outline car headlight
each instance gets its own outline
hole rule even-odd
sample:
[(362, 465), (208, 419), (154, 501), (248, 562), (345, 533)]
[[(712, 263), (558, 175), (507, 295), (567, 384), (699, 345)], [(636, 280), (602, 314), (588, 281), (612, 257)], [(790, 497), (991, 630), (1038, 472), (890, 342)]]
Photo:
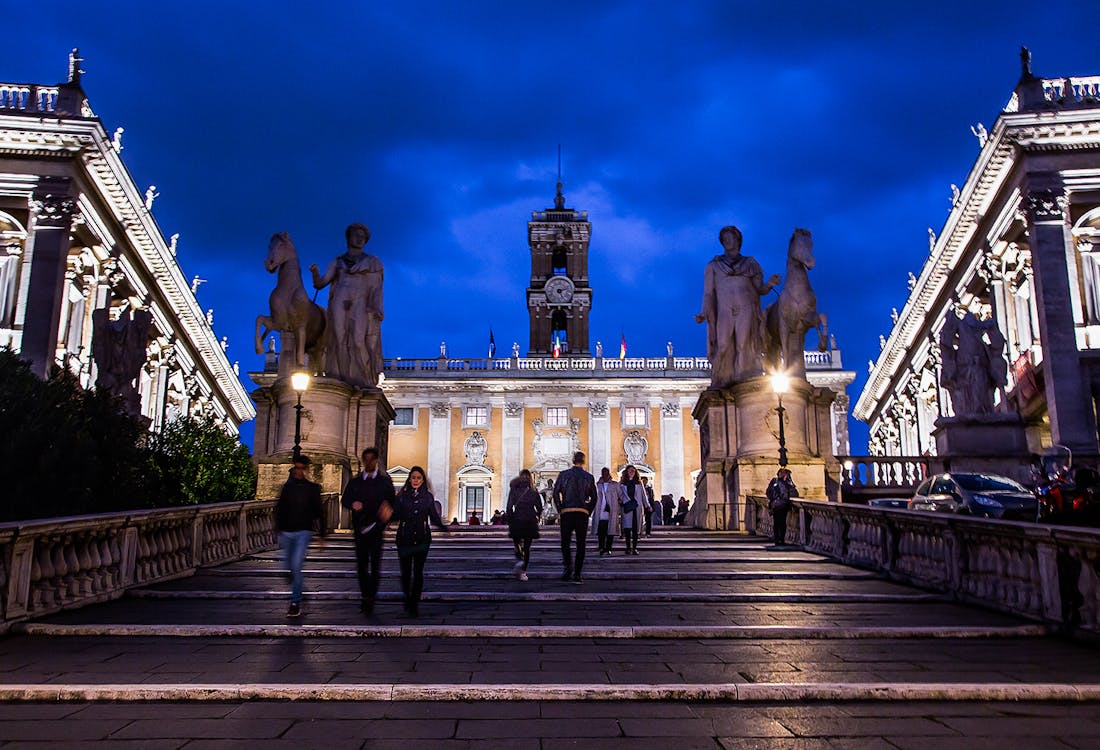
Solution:
[(985, 507), (996, 508), (1001, 508), (1003, 504), (991, 497), (977, 494), (972, 497), (976, 503)]

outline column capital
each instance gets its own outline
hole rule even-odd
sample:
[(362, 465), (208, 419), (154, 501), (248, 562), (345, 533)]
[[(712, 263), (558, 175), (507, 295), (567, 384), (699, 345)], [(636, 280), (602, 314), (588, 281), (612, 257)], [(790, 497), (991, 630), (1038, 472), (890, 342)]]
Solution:
[(1024, 202), (1029, 221), (1033, 223), (1061, 223), (1065, 221), (1068, 200), (1063, 187), (1028, 190)]
[(54, 177), (46, 176), (41, 178), (29, 201), (29, 206), (34, 217), (36, 226), (45, 229), (69, 229), (77, 212), (77, 199), (70, 194), (71, 180), (66, 177)]

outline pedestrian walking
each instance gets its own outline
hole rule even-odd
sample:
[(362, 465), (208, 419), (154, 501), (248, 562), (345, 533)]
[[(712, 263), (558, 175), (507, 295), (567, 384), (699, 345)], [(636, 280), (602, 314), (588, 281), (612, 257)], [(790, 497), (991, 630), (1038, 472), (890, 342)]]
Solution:
[(689, 511), (689, 505), (684, 496), (681, 496), (677, 503), (677, 510), (673, 520), (676, 525), (682, 525), (686, 522), (686, 517)]
[(543, 508), (541, 495), (535, 488), (530, 471), (523, 469), (511, 482), (506, 506), (509, 531), (509, 535), (513, 542), (517, 561), (513, 570), (514, 576), (521, 581), (528, 581), (527, 571), (530, 559), (530, 551), (533, 540), (539, 537), (539, 524)]
[(649, 485), (648, 478), (643, 476), (641, 480), (647, 499), (644, 510), (644, 532), (646, 537), (650, 537), (652, 533), (652, 519), (654, 511), (654, 489)]
[(341, 505), (350, 511), (356, 557), (357, 576), (361, 595), (360, 609), (365, 614), (370, 614), (373, 610), (380, 581), (384, 531), (392, 513), (395, 496), (394, 485), (389, 475), (379, 467), (379, 450), (370, 446), (361, 453), (362, 471), (348, 482), (343, 494)]
[(777, 471), (776, 477), (771, 480), (766, 491), (769, 509), (772, 515), (773, 523), (773, 543), (777, 546), (786, 545), (786, 530), (788, 514), (792, 506), (791, 497), (798, 497), (798, 491), (791, 478), (791, 473), (789, 469), (782, 467)]
[(614, 480), (608, 467), (604, 467), (596, 484), (597, 496), (596, 506), (592, 515), (598, 542), (599, 556), (611, 555), (614, 539), (620, 532), (620, 510), (619, 483)]
[(623, 470), (620, 481), (621, 525), (621, 533), (624, 539), (627, 555), (638, 555), (637, 543), (640, 530), (644, 523), (644, 512), (649, 503), (644, 487), (634, 466), (629, 464)]
[(673, 521), (676, 505), (674, 500), (672, 494), (662, 495), (662, 501), (664, 521), (664, 525), (673, 525)]
[(287, 617), (300, 617), (304, 583), (303, 566), (313, 534), (313, 529), (316, 524), (319, 536), (323, 538), (325, 534), (324, 518), (320, 485), (308, 479), (306, 473), (311, 462), (308, 456), (300, 455), (294, 462), (288, 479), (282, 488), (275, 509), (275, 519), (285, 563), (291, 583), (291, 593)]
[(393, 516), (398, 522), (396, 541), (401, 573), (401, 580), (405, 612), (413, 617), (418, 616), (419, 604), (423, 589), (423, 574), (431, 543), (431, 523), (444, 532), (448, 532), (439, 514), (424, 471), (420, 466), (414, 466), (410, 470), (407, 480), (395, 500)]
[[(585, 454), (579, 451), (573, 454), (573, 466), (559, 474), (553, 489), (553, 502), (559, 513), (560, 536), (564, 568), (562, 579), (577, 584), (582, 584), (582, 569), (585, 556), (585, 543), (589, 518), (597, 498), (594, 477), (583, 468), (585, 461)], [(576, 551), (575, 558), (571, 552), (571, 539), (576, 536)]]

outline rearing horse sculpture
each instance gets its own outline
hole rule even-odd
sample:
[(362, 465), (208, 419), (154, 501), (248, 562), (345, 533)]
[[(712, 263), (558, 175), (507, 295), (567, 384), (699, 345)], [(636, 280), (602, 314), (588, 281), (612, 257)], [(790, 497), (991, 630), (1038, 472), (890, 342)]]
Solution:
[(294, 335), (295, 349), (294, 354), (296, 367), (305, 367), (307, 352), (309, 367), (315, 374), (323, 371), (324, 335), (326, 320), (324, 310), (310, 299), (303, 284), (296, 249), (289, 237), (286, 231), (272, 235), (264, 265), (270, 274), (278, 271), (277, 285), (269, 297), (270, 315), (257, 316), (255, 345), (257, 354), (263, 353), (263, 338), (271, 331), (289, 332)]
[(805, 377), (804, 341), (807, 331), (815, 327), (819, 334), (818, 350), (825, 351), (827, 339), (827, 316), (817, 311), (815, 295), (810, 285), (807, 271), (815, 266), (812, 237), (809, 230), (796, 228), (789, 242), (788, 258), (783, 286), (776, 301), (767, 306), (765, 313), (765, 361), (768, 369), (783, 369), (792, 377)]

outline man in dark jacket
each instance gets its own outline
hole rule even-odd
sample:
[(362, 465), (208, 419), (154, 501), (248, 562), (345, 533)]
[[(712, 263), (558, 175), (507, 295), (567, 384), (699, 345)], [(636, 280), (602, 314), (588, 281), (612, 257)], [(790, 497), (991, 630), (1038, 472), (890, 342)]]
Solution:
[(309, 480), (306, 475), (311, 462), (307, 456), (301, 455), (294, 462), (290, 477), (281, 490), (276, 506), (276, 526), (292, 586), (290, 603), (286, 617), (297, 617), (302, 613), (300, 608), (304, 586), (303, 566), (316, 523), (321, 538), (325, 533), (323, 507), (321, 500), (320, 485)]
[[(582, 583), (582, 568), (585, 557), (585, 545), (589, 516), (595, 506), (597, 495), (594, 477), (583, 469), (585, 462), (585, 453), (577, 451), (573, 457), (573, 467), (560, 473), (553, 488), (553, 501), (560, 514), (560, 524), (561, 545), (564, 567), (563, 580), (578, 584)], [(576, 534), (577, 548), (574, 561), (570, 548), (571, 537)]]
[(644, 518), (644, 533), (646, 537), (650, 537), (652, 533), (652, 517), (655, 509), (659, 507), (655, 505), (654, 498), (654, 490), (649, 484), (647, 477), (641, 476), (640, 480), (646, 494), (649, 503), (643, 507)]
[(362, 452), (362, 472), (350, 480), (344, 491), (341, 505), (351, 511), (357, 564), (357, 573), (361, 594), (361, 611), (367, 615), (372, 612), (379, 585), (384, 529), (391, 516), (395, 495), (394, 485), (388, 474), (378, 466), (379, 451), (371, 446)]
[(777, 471), (777, 476), (771, 480), (766, 491), (769, 509), (773, 518), (773, 543), (777, 546), (784, 545), (786, 540), (787, 516), (792, 506), (791, 497), (798, 497), (798, 492), (791, 478), (791, 473), (789, 469), (782, 467)]

